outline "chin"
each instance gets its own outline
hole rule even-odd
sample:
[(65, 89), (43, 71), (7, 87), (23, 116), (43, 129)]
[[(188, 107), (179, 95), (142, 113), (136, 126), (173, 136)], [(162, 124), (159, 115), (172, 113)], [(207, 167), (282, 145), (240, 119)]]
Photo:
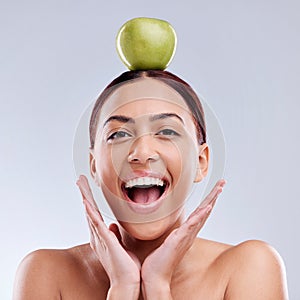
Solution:
[(183, 213), (183, 208), (177, 210), (168, 216), (162, 219), (150, 222), (141, 223), (119, 222), (120, 224), (127, 233), (135, 239), (146, 241), (155, 240), (165, 235), (168, 235), (172, 230), (176, 228), (181, 224)]

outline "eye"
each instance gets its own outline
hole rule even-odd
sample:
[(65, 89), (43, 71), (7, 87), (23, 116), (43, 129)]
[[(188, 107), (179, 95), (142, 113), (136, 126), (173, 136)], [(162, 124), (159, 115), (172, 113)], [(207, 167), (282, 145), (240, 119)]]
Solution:
[(115, 140), (121, 138), (130, 137), (132, 136), (128, 133), (124, 131), (116, 131), (107, 138), (107, 141), (111, 140)]
[(171, 129), (164, 129), (160, 131), (155, 135), (171, 136), (179, 136), (179, 134), (175, 131)]

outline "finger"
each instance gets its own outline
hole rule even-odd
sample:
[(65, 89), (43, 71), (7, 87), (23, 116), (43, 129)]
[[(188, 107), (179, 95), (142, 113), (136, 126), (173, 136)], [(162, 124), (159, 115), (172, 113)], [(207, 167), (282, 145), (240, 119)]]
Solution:
[[(76, 183), (78, 186), (80, 190), (82, 196), (83, 202), (87, 201), (91, 205), (88, 207), (92, 207), (97, 214), (99, 215), (101, 220), (103, 221), (102, 215), (101, 214), (94, 199), (92, 192), (90, 188), (87, 180), (85, 176), (83, 175), (81, 175), (79, 179), (78, 179)], [(86, 209), (87, 211), (87, 206)]]
[(217, 198), (217, 196), (212, 202), (205, 207), (202, 207), (193, 212), (184, 223), (182, 226), (182, 234), (185, 235), (190, 235), (195, 237), (202, 228), (206, 222), (211, 213), (212, 210), (216, 202)]
[(203, 202), (202, 202), (200, 206), (204, 207), (208, 205), (209, 203), (213, 201), (216, 196), (221, 193), (226, 182), (227, 181), (223, 180), (224, 179), (218, 181), (210, 192), (205, 198)]
[(202, 204), (197, 207), (190, 215), (188, 218), (188, 220), (192, 219), (196, 221), (196, 223), (198, 218), (198, 222), (200, 221), (202, 217), (207, 215), (208, 212), (205, 213), (206, 210), (210, 210), (209, 212), (211, 211), (215, 204), (219, 194), (221, 194), (218, 192), (216, 193), (215, 193), (213, 198), (210, 198), (209, 202), (204, 206)]
[[(83, 199), (83, 201), (85, 208), (87, 216), (88, 216), (95, 227), (98, 227), (98, 225), (104, 223), (103, 217), (102, 216), (99, 210), (92, 206), (91, 204), (87, 199)], [(106, 225), (105, 226), (106, 228)]]
[(107, 231), (107, 228), (104, 222), (99, 222), (97, 228), (93, 223), (93, 222), (89, 216), (87, 214), (87, 218), (90, 230), (91, 237), (90, 242), (91, 248), (97, 252), (98, 254), (100, 253), (96, 251), (100, 249), (99, 248), (100, 245), (103, 250), (106, 250), (107, 248), (106, 244), (107, 242), (105, 231)]
[(193, 212), (184, 223), (185, 226), (183, 227), (187, 227), (189, 231), (191, 231), (195, 230), (198, 232), (201, 228), (207, 219), (210, 213), (213, 208), (215, 202), (212, 203), (207, 205), (206, 207), (202, 207)]
[(93, 225), (92, 225), (90, 220), (89, 219), (87, 215), (88, 226), (89, 224), (90, 239), (90, 244), (92, 247), (93, 248), (95, 244), (95, 233)]
[(109, 230), (104, 221), (99, 211), (94, 208), (88, 201), (84, 199), (84, 203), (86, 208), (87, 216), (94, 234), (94, 237), (101, 240), (105, 240), (106, 243), (111, 244), (112, 242), (114, 245), (116, 240), (119, 244), (118, 238), (114, 233)]
[[(107, 246), (105, 241), (102, 236), (99, 235), (97, 229), (98, 228), (95, 228), (93, 224), (89, 221), (90, 226), (91, 236), (90, 245), (93, 250), (96, 251), (97, 254), (101, 256), (100, 252), (98, 250), (102, 251), (105, 250), (105, 251), (107, 250)], [(100, 247), (102, 248), (99, 248)]]
[(89, 200), (92, 204), (96, 204), (93, 198), (93, 196), (87, 179), (84, 175), (80, 175), (80, 176), (76, 183), (78, 186), (82, 194), (83, 198), (85, 198)]
[(118, 226), (116, 225), (118, 224), (113, 223), (111, 225), (110, 223), (109, 230), (113, 232), (122, 246), (123, 246), (122, 241), (122, 237)]
[(83, 198), (85, 198), (96, 208), (98, 208), (93, 196), (92, 192), (87, 179), (86, 176), (82, 175), (80, 175), (80, 176), (76, 183), (78, 186), (81, 192)]
[(207, 206), (207, 205), (212, 203), (222, 191), (224, 186), (226, 183), (227, 182), (223, 179), (217, 182), (211, 191), (205, 198), (198, 207), (200, 209)]
[(94, 241), (97, 235), (98, 237), (98, 234), (96, 230), (95, 225), (94, 225), (92, 220), (87, 211), (87, 207), (86, 209), (86, 218), (88, 223), (91, 239), (91, 240), (93, 239)]
[(196, 215), (192, 216), (181, 225), (178, 229), (171, 233), (167, 239), (167, 241), (171, 247), (176, 248), (179, 252), (179, 248), (180, 249), (184, 251), (188, 249), (192, 244), (196, 237), (198, 233), (204, 225), (212, 208), (212, 204), (210, 204), (206, 207), (201, 208), (201, 210), (198, 215)]
[(193, 211), (186, 221), (188, 224), (188, 226), (193, 227), (193, 226), (196, 227), (197, 232), (201, 229), (208, 218), (210, 216), (211, 212), (215, 205), (218, 197), (220, 193), (217, 193), (213, 199), (211, 199), (209, 204), (204, 207), (201, 206), (201, 205), (197, 208), (196, 208), (194, 212)]
[(220, 179), (210, 193), (205, 199), (207, 203), (205, 206), (201, 205), (197, 207), (183, 224), (169, 235), (165, 241), (169, 246), (175, 248), (179, 250), (186, 251), (192, 244), (198, 233), (204, 225), (212, 210), (216, 202), (218, 196), (222, 190), (223, 187), (226, 181)]

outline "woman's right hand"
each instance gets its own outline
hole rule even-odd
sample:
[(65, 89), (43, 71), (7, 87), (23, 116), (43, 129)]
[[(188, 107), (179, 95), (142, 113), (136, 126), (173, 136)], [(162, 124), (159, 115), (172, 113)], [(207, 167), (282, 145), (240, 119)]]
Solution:
[(138, 299), (140, 291), (140, 272), (141, 266), (136, 256), (125, 249), (122, 244), (121, 237), (117, 224), (111, 224), (109, 228), (105, 224), (93, 197), (87, 178), (83, 175), (81, 175), (77, 182), (82, 195), (85, 207), (91, 235), (91, 239), (90, 244), (95, 253), (103, 266), (110, 280), (110, 287), (107, 299), (122, 299), (126, 294), (126, 299)]

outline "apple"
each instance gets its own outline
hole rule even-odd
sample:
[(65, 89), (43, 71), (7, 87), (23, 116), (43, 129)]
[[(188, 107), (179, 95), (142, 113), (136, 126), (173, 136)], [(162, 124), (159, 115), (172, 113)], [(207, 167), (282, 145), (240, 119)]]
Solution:
[(166, 21), (153, 18), (139, 17), (141, 18), (135, 18), (128, 21), (121, 27), (117, 35), (116, 42), (117, 51), (124, 64), (131, 70), (145, 70), (154, 69), (163, 70), (167, 68), (175, 53), (177, 41), (176, 33), (172, 26)]

